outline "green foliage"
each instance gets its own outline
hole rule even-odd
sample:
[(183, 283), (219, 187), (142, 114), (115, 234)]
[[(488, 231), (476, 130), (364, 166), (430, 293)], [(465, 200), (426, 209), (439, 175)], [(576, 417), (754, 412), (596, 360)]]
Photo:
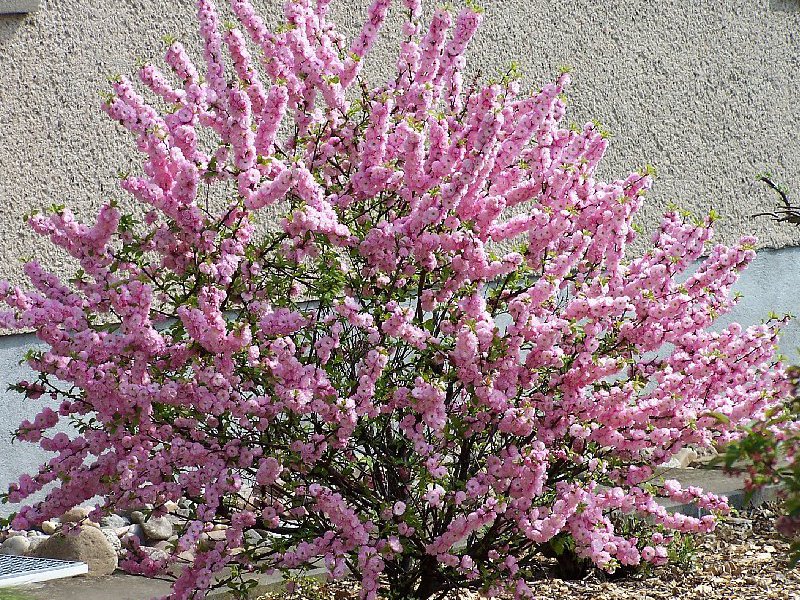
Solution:
[(693, 537), (685, 534), (678, 533), (674, 537), (668, 548), (670, 562), (679, 565), (687, 566), (691, 564), (696, 554), (696, 543)]
[[(778, 530), (791, 540), (790, 558), (796, 565), (800, 560), (800, 459), (800, 416), (800, 367), (792, 367), (787, 370), (789, 381), (794, 388), (794, 395), (784, 405), (770, 409), (764, 419), (745, 428), (745, 435), (738, 442), (728, 446), (724, 458), (726, 468), (730, 470), (745, 468), (749, 476), (748, 486), (752, 492), (770, 485), (779, 485), (785, 514), (776, 523)], [(744, 461), (746, 466), (740, 467)]]

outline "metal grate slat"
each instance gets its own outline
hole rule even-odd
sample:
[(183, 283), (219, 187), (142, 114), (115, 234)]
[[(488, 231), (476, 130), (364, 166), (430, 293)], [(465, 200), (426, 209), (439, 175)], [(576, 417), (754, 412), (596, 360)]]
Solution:
[(88, 566), (84, 563), (42, 558), (0, 555), (0, 588), (17, 586), (22, 584), (38, 582), (84, 574), (88, 572)]

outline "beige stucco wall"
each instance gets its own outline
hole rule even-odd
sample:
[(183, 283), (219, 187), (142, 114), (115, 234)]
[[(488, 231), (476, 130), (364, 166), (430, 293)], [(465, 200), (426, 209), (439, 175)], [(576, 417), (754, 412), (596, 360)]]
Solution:
[[(559, 65), (570, 64), (575, 68), (570, 118), (581, 122), (597, 117), (616, 134), (603, 173), (611, 177), (651, 162), (660, 174), (643, 220), (650, 228), (669, 200), (701, 212), (713, 207), (727, 217), (720, 228), (721, 239), (730, 240), (741, 233), (756, 232), (765, 246), (780, 247), (800, 241), (798, 230), (747, 217), (773, 205), (774, 197), (753, 181), (755, 174), (767, 167), (800, 190), (800, 0), (673, 0), (656, 2), (633, 0), (483, 0), (487, 19), (470, 53), (471, 67), (492, 75), (518, 59), (531, 87), (552, 79)], [(136, 59), (160, 56), (163, 35), (174, 34), (196, 49), (193, 1), (187, 0), (42, 0), (39, 11), (26, 16), (0, 16), (0, 276), (20, 281), (19, 257), (34, 256), (53, 266), (63, 260), (22, 225), (21, 216), (32, 208), (63, 202), (82, 215), (89, 215), (104, 198), (120, 197), (115, 172), (133, 167), (132, 142), (98, 108), (108, 74), (131, 72)], [(348, 32), (355, 32), (367, 2), (363, 0), (333, 0), (333, 11)], [(394, 40), (382, 41), (371, 63), (376, 78), (393, 63)], [(279, 0), (256, 0), (273, 23), (278, 23)]]

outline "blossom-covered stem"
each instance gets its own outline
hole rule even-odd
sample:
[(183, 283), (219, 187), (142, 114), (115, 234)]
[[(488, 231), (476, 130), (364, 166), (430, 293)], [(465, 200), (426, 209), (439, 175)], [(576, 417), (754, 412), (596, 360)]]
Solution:
[[(750, 327), (714, 325), (736, 304), (730, 290), (754, 256), (755, 240), (746, 236), (733, 246), (711, 245), (713, 216), (699, 220), (674, 210), (666, 214), (647, 251), (627, 259), (637, 214), (653, 181), (648, 171), (605, 182), (595, 173), (609, 142), (595, 124), (564, 128), (566, 73), (534, 95), (524, 95), (513, 71), (497, 81), (463, 88), (460, 76), (481, 15), (470, 7), (453, 19), (440, 7), (425, 28), (418, 0), (401, 0), (404, 20), (395, 77), (374, 88), (360, 74), (388, 14), (389, 0), (374, 0), (359, 35), (349, 44), (329, 20), (327, 0), (287, 2), (282, 26), (271, 32), (247, 0), (230, 0), (240, 25), (223, 33), (212, 1), (197, 0), (204, 64), (202, 77), (179, 42), (170, 42), (164, 60), (179, 79), (175, 85), (153, 64), (139, 69), (139, 80), (156, 98), (139, 94), (130, 80), (118, 78), (102, 108), (132, 134), (143, 164), (120, 183), (139, 205), (132, 212), (108, 202), (89, 225), (61, 206), (30, 218), (30, 226), (80, 263), (74, 278), (64, 282), (34, 260), (25, 266), (31, 290), (0, 283), (0, 327), (34, 330), (43, 345), (26, 358), (36, 377), (14, 388), (49, 405), (20, 426), (18, 437), (52, 453), (48, 461), (10, 486), (5, 500), (23, 504), (45, 489), (45, 500), (21, 506), (13, 527), (36, 525), (94, 497), (101, 500), (96, 513), (137, 507), (160, 516), (169, 501), (183, 503), (175, 553), (157, 562), (131, 540), (123, 565), (131, 571), (151, 575), (174, 568), (185, 550), (195, 557), (173, 584), (171, 600), (203, 598), (227, 568), (244, 574), (309, 568), (322, 562), (332, 577), (357, 576), (363, 599), (376, 599), (381, 585), (398, 599), (424, 598), (462, 588), (527, 597), (536, 556), (560, 556), (564, 566), (588, 565), (608, 571), (664, 563), (677, 536), (707, 532), (729, 508), (725, 499), (670, 481), (654, 486), (653, 472), (685, 446), (707, 447), (739, 437), (741, 424), (770, 416), (790, 390), (775, 351), (781, 320)], [(669, 513), (657, 502), (659, 496), (692, 503), (710, 514), (699, 519)], [(262, 54), (251, 56), (244, 33)], [(224, 521), (225, 535), (210, 532)]]

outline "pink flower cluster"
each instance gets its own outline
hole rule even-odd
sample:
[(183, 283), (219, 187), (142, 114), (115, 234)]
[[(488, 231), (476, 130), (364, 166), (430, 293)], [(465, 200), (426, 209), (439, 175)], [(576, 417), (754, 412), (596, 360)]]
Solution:
[[(466, 50), (482, 16), (468, 7), (454, 18), (439, 8), (425, 28), (418, 0), (403, 0), (404, 26), (396, 76), (372, 89), (359, 74), (389, 12), (390, 0), (374, 0), (359, 36), (349, 44), (328, 19), (326, 0), (287, 2), (284, 25), (271, 32), (247, 0), (230, 1), (241, 27), (222, 32), (214, 3), (197, 1), (204, 62), (198, 69), (178, 42), (169, 44), (165, 61), (171, 74), (147, 64), (138, 78), (159, 100), (149, 103), (126, 78), (116, 82), (103, 109), (133, 135), (143, 158), (141, 172), (124, 178), (121, 186), (145, 207), (145, 216), (108, 204), (91, 227), (77, 223), (66, 208), (30, 219), (32, 228), (66, 250), (81, 266), (76, 278), (64, 283), (34, 262), (27, 265), (32, 291), (0, 285), (0, 327), (34, 329), (45, 347), (27, 358), (38, 378), (17, 388), (32, 397), (48, 395), (54, 404), (20, 427), (20, 436), (54, 453), (48, 462), (13, 485), (7, 499), (17, 504), (52, 483), (44, 501), (20, 508), (14, 526), (37, 524), (98, 495), (104, 509), (144, 506), (160, 515), (167, 501), (185, 500), (189, 507), (177, 546), (196, 556), (174, 584), (171, 599), (203, 598), (226, 566), (243, 573), (307, 568), (321, 559), (334, 577), (355, 573), (368, 600), (386, 580), (396, 596), (426, 598), (455, 585), (527, 595), (533, 556), (565, 549), (603, 569), (665, 562), (674, 533), (706, 532), (714, 526), (714, 515), (696, 518), (670, 514), (656, 501), (659, 496), (695, 504), (709, 513), (727, 512), (726, 500), (675, 483), (653, 484), (656, 467), (688, 445), (706, 447), (735, 437), (737, 425), (759, 416), (785, 395), (784, 375), (774, 356), (778, 325), (710, 327), (733, 303), (730, 288), (754, 255), (752, 238), (731, 247), (710, 246), (711, 223), (669, 212), (645, 254), (627, 260), (626, 249), (636, 236), (632, 222), (652, 181), (640, 172), (606, 183), (594, 174), (608, 144), (598, 127), (563, 128), (565, 76), (529, 97), (512, 77), (465, 88), (462, 81)], [(155, 563), (132, 547), (127, 566), (148, 573), (169, 568), (177, 558)], [(223, 540), (206, 535), (221, 518), (230, 526)], [(82, 433), (52, 433), (58, 422), (72, 420)], [(618, 514), (637, 521), (636, 534), (620, 526)]]

